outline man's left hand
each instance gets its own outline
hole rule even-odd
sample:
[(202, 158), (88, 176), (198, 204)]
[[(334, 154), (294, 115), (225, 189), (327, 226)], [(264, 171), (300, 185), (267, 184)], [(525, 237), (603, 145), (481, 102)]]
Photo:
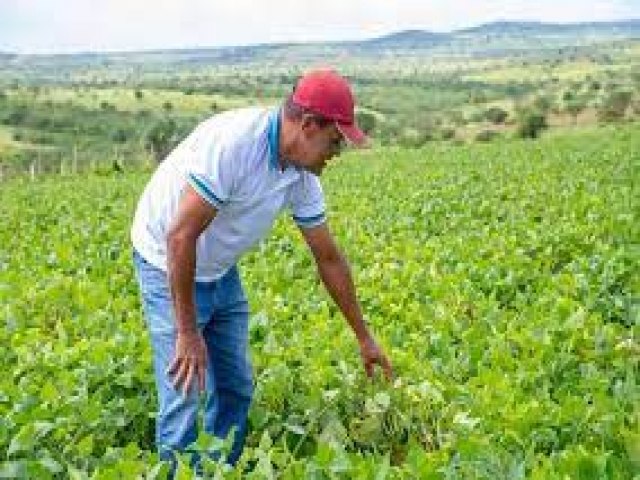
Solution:
[(366, 373), (369, 378), (373, 377), (375, 363), (381, 366), (387, 380), (392, 380), (394, 375), (392, 367), (390, 362), (385, 354), (373, 338), (369, 336), (359, 342), (360, 346), (360, 351), (363, 363)]

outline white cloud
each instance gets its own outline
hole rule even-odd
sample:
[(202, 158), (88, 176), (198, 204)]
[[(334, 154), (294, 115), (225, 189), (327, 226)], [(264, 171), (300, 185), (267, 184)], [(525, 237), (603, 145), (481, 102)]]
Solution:
[(0, 0), (0, 50), (35, 51), (120, 50), (173, 47), (230, 45), (277, 41), (301, 41), (331, 39), (366, 38), (406, 28), (419, 28), (440, 31), (469, 26), (498, 19), (515, 19), (565, 22), (640, 17), (640, 2), (633, 0), (539, 0), (535, 2), (520, 0), (323, 0), (310, 2), (298, 0), (145, 0)]

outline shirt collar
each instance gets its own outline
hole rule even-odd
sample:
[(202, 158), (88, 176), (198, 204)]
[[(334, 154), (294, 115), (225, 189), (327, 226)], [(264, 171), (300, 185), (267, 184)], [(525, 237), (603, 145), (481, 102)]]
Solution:
[[(270, 169), (285, 171), (289, 169), (298, 172), (302, 172), (301, 168), (294, 165), (290, 165), (285, 161), (281, 162), (279, 154), (280, 150), (280, 136), (282, 111), (282, 107), (275, 107), (269, 114), (267, 133), (269, 150), (269, 163)], [(284, 165), (284, 169), (281, 170), (281, 165)]]
[(281, 110), (279, 107), (274, 109), (269, 113), (268, 126), (269, 163), (270, 168), (277, 170), (280, 166), (279, 152), (280, 148), (279, 142), (280, 136), (281, 114)]

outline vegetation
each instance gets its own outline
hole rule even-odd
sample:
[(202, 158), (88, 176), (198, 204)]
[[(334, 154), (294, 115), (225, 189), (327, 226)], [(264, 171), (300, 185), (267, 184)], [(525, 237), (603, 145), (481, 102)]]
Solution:
[[(252, 305), (251, 338), (257, 385), (247, 450), (241, 465), (246, 478), (561, 478), (630, 478), (637, 472), (640, 410), (638, 329), (640, 264), (634, 244), (639, 236), (637, 181), (640, 146), (638, 125), (624, 128), (548, 137), (536, 143), (501, 141), (490, 145), (411, 150), (381, 149), (372, 154), (348, 154), (325, 178), (332, 227), (351, 258), (367, 316), (392, 357), (398, 374), (393, 385), (365, 380), (353, 339), (335, 307), (315, 280), (311, 258), (290, 221), (278, 222), (274, 235), (240, 265)], [(0, 465), (0, 475), (36, 478), (73, 475), (102, 479), (145, 474), (163, 476), (153, 449), (153, 408), (155, 397), (150, 353), (131, 264), (128, 230), (133, 206), (149, 174), (130, 174), (9, 181), (0, 191), (2, 230), (0, 237), (0, 300), (3, 306), (2, 363), (11, 367), (0, 381), (0, 447), (7, 457)], [(201, 436), (197, 449), (213, 448), (211, 440)]]
[[(580, 36), (572, 36), (570, 28), (561, 27), (564, 37), (552, 37), (548, 30), (522, 26), (530, 37), (524, 47), (496, 49), (492, 42), (513, 46), (524, 40), (508, 24), (491, 28), (458, 34), (455, 39), (446, 36), (400, 35), (365, 44), (354, 43), (342, 45), (340, 69), (353, 79), (360, 102), (359, 120), (379, 144), (417, 148), (433, 141), (471, 142), (486, 139), (494, 130), (503, 137), (536, 136), (542, 130), (523, 126), (521, 111), (539, 111), (550, 128), (625, 121), (639, 117), (640, 85), (636, 72), (640, 66), (639, 40), (607, 38), (582, 46)], [(26, 172), (82, 171), (109, 168), (115, 159), (127, 169), (152, 163), (161, 158), (183, 133), (210, 114), (238, 106), (278, 103), (286, 95), (309, 57), (334, 62), (337, 46), (318, 47), (308, 46), (266, 46), (216, 51), (133, 53), (111, 58), (109, 54), (99, 56), (105, 62), (96, 62), (82, 55), (61, 57), (20, 57), (21, 62), (2, 62), (3, 76), (0, 81), (0, 171), (6, 176)], [(553, 48), (559, 38), (566, 44)]]
[(533, 111), (526, 111), (521, 114), (519, 122), (517, 133), (520, 138), (529, 139), (536, 139), (544, 129), (548, 128), (546, 118), (542, 113)]
[[(41, 57), (0, 56), (0, 321), (0, 361), (9, 367), (0, 379), (0, 478), (164, 478), (167, 470), (154, 451), (155, 391), (150, 349), (132, 269), (128, 232), (135, 203), (156, 163), (196, 124), (215, 112), (247, 105), (275, 105), (289, 92), (303, 65), (341, 58), (340, 69), (353, 79), (359, 100), (358, 119), (375, 140), (373, 150), (346, 153), (323, 177), (332, 228), (351, 261), (365, 312), (393, 361), (398, 377), (390, 384), (366, 379), (349, 329), (315, 277), (313, 262), (293, 224), (284, 218), (276, 224), (274, 234), (242, 261), (241, 268), (251, 303), (250, 339), (256, 380), (247, 447), (236, 471), (208, 462), (208, 478), (291, 479), (632, 479), (640, 470), (640, 251), (639, 186), (640, 146), (640, 41), (632, 39), (636, 24), (561, 26), (497, 23), (444, 36), (414, 32), (345, 45), (283, 45), (195, 51)], [(193, 448), (205, 452), (228, 448), (228, 443), (201, 434)], [(179, 475), (192, 478), (185, 455)]]

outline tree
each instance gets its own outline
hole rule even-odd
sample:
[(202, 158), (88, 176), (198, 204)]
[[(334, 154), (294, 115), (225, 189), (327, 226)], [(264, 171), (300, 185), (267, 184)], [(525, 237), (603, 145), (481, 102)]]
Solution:
[(497, 107), (491, 107), (484, 112), (484, 117), (489, 121), (494, 124), (500, 124), (504, 123), (508, 116), (508, 112), (501, 108)]
[(370, 112), (358, 110), (356, 113), (357, 122), (360, 127), (365, 133), (370, 134), (374, 129), (376, 125), (376, 119), (375, 115)]
[(153, 154), (156, 161), (160, 162), (170, 151), (177, 142), (179, 135), (176, 122), (172, 119), (158, 121), (148, 132), (146, 136), (146, 140), (145, 144), (147, 149)]
[(548, 127), (545, 115), (540, 112), (532, 111), (523, 112), (519, 120), (517, 132), (518, 137), (528, 139), (533, 139), (538, 138), (541, 132)]

